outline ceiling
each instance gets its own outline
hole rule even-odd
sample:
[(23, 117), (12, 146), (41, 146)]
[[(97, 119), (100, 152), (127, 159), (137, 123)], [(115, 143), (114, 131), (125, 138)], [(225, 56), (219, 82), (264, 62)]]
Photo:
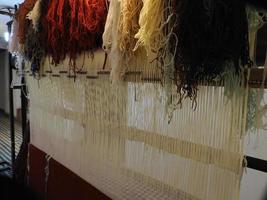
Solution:
[[(7, 31), (7, 27), (6, 23), (12, 19), (8, 16), (0, 15), (0, 44), (3, 40), (4, 42), (4, 36)], [(23, 2), (25, 0), (0, 0), (0, 9), (7, 7), (14, 7), (15, 4), (18, 4)], [(0, 46), (2, 46), (1, 44)]]
[(8, 6), (12, 7), (16, 4), (22, 3), (24, 1), (22, 0), (0, 0), (0, 7), (4, 6)]

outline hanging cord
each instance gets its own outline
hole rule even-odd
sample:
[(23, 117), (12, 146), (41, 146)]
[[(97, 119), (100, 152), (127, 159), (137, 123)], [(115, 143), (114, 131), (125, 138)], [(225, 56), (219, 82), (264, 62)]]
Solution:
[[(30, 98), (27, 91), (24, 91), (23, 87), (21, 87), (22, 94), (24, 95), (26, 99), (30, 100)], [(28, 85), (24, 84), (20, 86), (25, 86), (23, 85), (27, 86)]]
[[(27, 174), (31, 173), (30, 172), (30, 150), (28, 150), (27, 159)], [(30, 182), (30, 176), (28, 176), (30, 175), (26, 176), (26, 179), (28, 186)]]
[(47, 197), (48, 188), (48, 184), (50, 169), (50, 161), (52, 157), (50, 155), (46, 155), (45, 159), (46, 159), (45, 174), (45, 200), (49, 199)]
[(102, 69), (104, 70), (106, 66), (108, 55), (105, 51), (105, 57)]

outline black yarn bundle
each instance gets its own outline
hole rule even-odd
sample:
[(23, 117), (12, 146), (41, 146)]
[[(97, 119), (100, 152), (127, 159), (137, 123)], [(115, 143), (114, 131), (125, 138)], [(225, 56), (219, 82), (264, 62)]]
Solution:
[(248, 41), (248, 27), (245, 3), (240, 0), (183, 0), (175, 3), (174, 6), (175, 11), (179, 17), (178, 24), (174, 31), (179, 41), (175, 57), (175, 81), (182, 98), (188, 97), (195, 100), (197, 93), (197, 85), (202, 82), (220, 81), (222, 79), (228, 63), (232, 63), (233, 71), (238, 77), (246, 65), (249, 64)]
[(31, 24), (28, 28), (26, 36), (25, 45), (25, 50), (24, 55), (27, 60), (31, 61), (31, 70), (33, 74), (35, 74), (39, 73), (40, 67), (42, 60), (45, 55), (45, 52), (42, 46), (41, 47), (41, 42), (39, 36), (35, 31), (32, 26)]

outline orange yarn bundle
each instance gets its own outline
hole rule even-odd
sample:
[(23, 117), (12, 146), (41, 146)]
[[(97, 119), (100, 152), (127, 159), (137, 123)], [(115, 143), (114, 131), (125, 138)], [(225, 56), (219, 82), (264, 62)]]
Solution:
[(19, 24), (18, 33), (19, 42), (20, 44), (24, 44), (25, 40), (26, 31), (27, 27), (27, 22), (26, 18), (27, 14), (31, 11), (35, 4), (37, 0), (25, 0), (24, 3), (21, 4), (16, 14), (16, 18)]

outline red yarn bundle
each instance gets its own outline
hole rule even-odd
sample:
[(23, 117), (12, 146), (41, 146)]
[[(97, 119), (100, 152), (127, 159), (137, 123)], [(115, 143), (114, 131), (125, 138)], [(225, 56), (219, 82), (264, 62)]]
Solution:
[(48, 54), (52, 57), (52, 63), (56, 65), (58, 64), (69, 55), (70, 59), (70, 64), (75, 67), (75, 61), (78, 55), (85, 51), (89, 51), (91, 52), (102, 45), (102, 36), (104, 29), (106, 19), (107, 11), (106, 4), (105, 0), (53, 0), (49, 2), (48, 11), (46, 16), (48, 35), (48, 40), (46, 49)]
[[(68, 1), (62, 0), (51, 0), (48, 6), (48, 9), (46, 17), (47, 29), (46, 27), (47, 33), (47, 37), (46, 48), (47, 52), (52, 58), (53, 64), (59, 64), (61, 60), (65, 59), (67, 49), (68, 48), (63, 46), (67, 44), (68, 38), (66, 38), (67, 34), (66, 32), (68, 32), (67, 29), (69, 27), (66, 27), (66, 31), (63, 30), (63, 23), (58, 19), (61, 19), (63, 15), (63, 8), (60, 12), (60, 3), (63, 4), (67, 2)], [(63, 42), (64, 40), (65, 44)]]

